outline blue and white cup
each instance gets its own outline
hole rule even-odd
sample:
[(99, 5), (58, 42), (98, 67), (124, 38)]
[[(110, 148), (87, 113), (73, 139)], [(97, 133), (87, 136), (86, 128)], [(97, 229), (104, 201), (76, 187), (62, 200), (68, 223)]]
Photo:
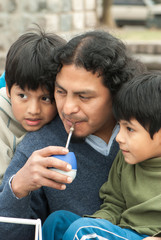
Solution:
[(72, 170), (68, 171), (69, 172), (64, 171), (54, 168), (49, 168), (52, 169), (54, 171), (58, 172), (67, 176), (69, 176), (74, 180), (76, 176), (77, 170), (77, 162), (74, 152), (69, 152), (68, 154), (64, 155), (51, 155), (54, 157), (64, 161), (68, 163), (72, 166)]

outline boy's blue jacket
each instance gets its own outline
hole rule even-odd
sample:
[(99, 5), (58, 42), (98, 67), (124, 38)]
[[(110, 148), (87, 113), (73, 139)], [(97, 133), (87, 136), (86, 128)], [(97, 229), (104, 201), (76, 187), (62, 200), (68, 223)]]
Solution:
[(0, 88), (5, 87), (6, 84), (5, 79), (5, 71), (0, 77)]

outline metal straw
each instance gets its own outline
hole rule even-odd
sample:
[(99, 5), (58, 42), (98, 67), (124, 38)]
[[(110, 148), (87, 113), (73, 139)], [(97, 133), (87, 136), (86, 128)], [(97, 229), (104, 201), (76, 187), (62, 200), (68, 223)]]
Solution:
[(65, 148), (67, 148), (68, 149), (71, 138), (72, 134), (74, 130), (74, 123), (70, 129), (67, 140)]

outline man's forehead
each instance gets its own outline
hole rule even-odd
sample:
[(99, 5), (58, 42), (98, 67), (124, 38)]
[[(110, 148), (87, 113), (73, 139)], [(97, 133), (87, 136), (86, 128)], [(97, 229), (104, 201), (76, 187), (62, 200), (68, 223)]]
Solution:
[(100, 74), (91, 72), (92, 71), (88, 71), (84, 68), (79, 68), (71, 66), (64, 66), (58, 74), (57, 74), (55, 83), (62, 87), (65, 86), (70, 87), (70, 85), (75, 86), (75, 87), (79, 85), (79, 88), (84, 89), (82, 88), (89, 89), (96, 88), (96, 87), (100, 88), (101, 87), (106, 88), (103, 83), (103, 78)]
[(103, 84), (103, 76), (97, 73), (92, 73), (94, 72), (88, 71), (82, 67), (77, 67), (74, 65), (65, 65), (57, 75), (55, 84), (56, 88), (58, 87), (67, 92), (69, 92), (73, 94), (90, 94), (93, 96), (100, 96), (104, 94), (105, 98), (109, 96), (110, 92), (108, 88)]

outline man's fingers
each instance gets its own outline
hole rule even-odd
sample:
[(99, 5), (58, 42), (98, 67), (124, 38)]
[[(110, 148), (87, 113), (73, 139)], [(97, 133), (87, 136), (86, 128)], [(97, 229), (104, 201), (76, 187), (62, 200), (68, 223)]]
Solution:
[(49, 179), (44, 179), (43, 185), (54, 189), (61, 190), (65, 190), (66, 189), (66, 185), (61, 183), (55, 182)]
[(66, 162), (57, 158), (53, 157), (49, 157), (47, 158), (46, 158), (44, 162), (45, 166), (45, 167), (52, 168), (52, 167), (55, 168), (66, 171), (70, 171), (72, 168), (72, 166)]
[[(48, 179), (54, 181), (52, 182), (61, 183), (67, 184), (72, 182), (72, 178), (62, 173), (57, 172), (51, 169), (46, 169), (45, 171), (44, 169), (42, 176), (44, 179)], [(46, 186), (45, 184), (44, 186)]]
[(39, 154), (43, 157), (48, 157), (52, 155), (64, 155), (68, 153), (70, 151), (64, 147), (54, 146), (49, 146), (47, 147), (46, 147), (42, 149), (36, 151), (32, 154)]

